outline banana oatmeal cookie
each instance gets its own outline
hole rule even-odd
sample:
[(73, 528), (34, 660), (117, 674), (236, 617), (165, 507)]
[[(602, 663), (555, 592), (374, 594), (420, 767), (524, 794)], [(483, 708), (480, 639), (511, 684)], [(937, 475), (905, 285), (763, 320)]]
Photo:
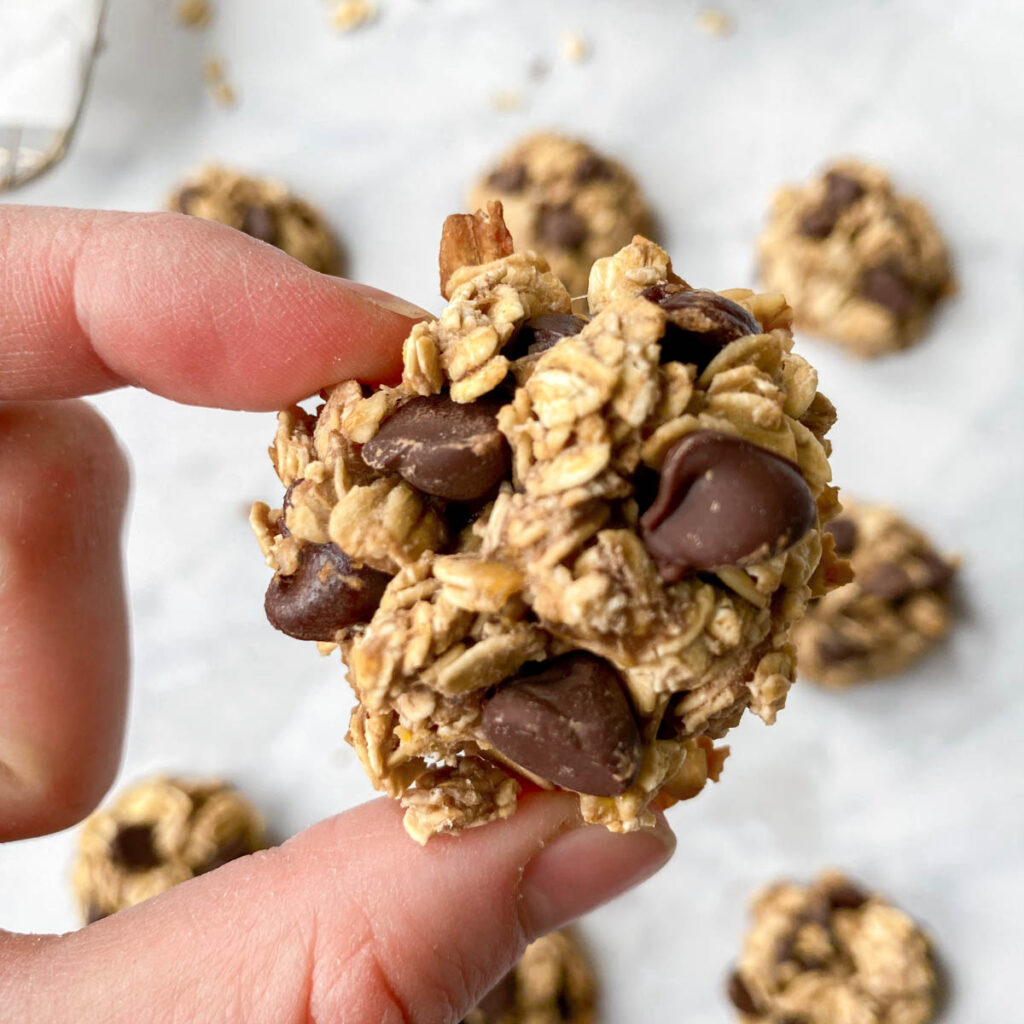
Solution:
[(774, 197), (769, 222), (759, 241), (761, 271), (765, 286), (784, 293), (793, 307), (796, 327), (839, 342), (857, 355), (869, 357), (904, 348), (923, 334), (937, 302), (955, 289), (947, 247), (927, 209), (917, 200), (896, 193), (884, 170), (848, 159), (835, 163), (807, 186), (782, 188)]
[(79, 853), (73, 869), (72, 883), (83, 918), (88, 924), (131, 906), (237, 858), (264, 848), (267, 844), (261, 817), (233, 788), (223, 782), (157, 777), (135, 784), (120, 793), (111, 807), (95, 812), (85, 821), (79, 839)]
[(810, 887), (786, 882), (774, 884), (756, 895), (751, 906), (752, 922), (739, 963), (727, 982), (727, 995), (738, 1012), (739, 1024), (923, 1024), (932, 1019), (938, 999), (938, 982), (929, 939), (910, 917), (875, 894), (868, 894), (836, 872), (825, 872)]
[(405, 344), (403, 382), (371, 392), (351, 380), (327, 388), (315, 416), (296, 407), (281, 412), (271, 457), (286, 491), (279, 508), (256, 503), (250, 518), (273, 577), (264, 602), (270, 622), (290, 635), (340, 648), (357, 700), (348, 735), (375, 787), (403, 801), (408, 832), (420, 841), (513, 814), (521, 779), (577, 792), (584, 818), (621, 832), (653, 825), (652, 800), (665, 805), (694, 795), (719, 772), (726, 751), (712, 747), (750, 709), (768, 724), (784, 704), (796, 663), (788, 632), (810, 600), (848, 577), (821, 525), (837, 511), (825, 436), (835, 418), (812, 367), (792, 350), (789, 309), (782, 296), (692, 289), (673, 272), (666, 252), (642, 237), (592, 267), (588, 319), (570, 314), (570, 296), (541, 255), (514, 251), (497, 202), (486, 213), (448, 218), (442, 242), (440, 280), (449, 305), (436, 320), (416, 324)]
[(899, 673), (948, 633), (951, 617), (949, 588), (958, 560), (938, 553), (925, 535), (887, 506), (845, 502), (843, 513), (826, 525), (839, 555), (850, 559), (856, 578), (813, 603), (794, 631), (800, 674), (826, 687), (840, 687)]
[(557, 931), (541, 938), (528, 946), (518, 964), (464, 1020), (462, 1024), (592, 1024), (595, 1018), (595, 982), (586, 958), (570, 932)]
[(586, 293), (591, 266), (597, 258), (608, 256), (630, 242), (634, 234), (651, 234), (651, 219), (647, 204), (634, 178), (622, 164), (597, 152), (586, 143), (555, 134), (543, 133), (524, 137), (501, 157), (496, 167), (475, 184), (469, 195), (469, 209), (484, 208), (489, 200), (500, 200), (504, 207), (506, 222), (520, 249), (541, 253), (573, 297)]
[(232, 169), (210, 164), (178, 187), (169, 200), (168, 209), (223, 223), (255, 238), (273, 245), (315, 270), (327, 274), (338, 274), (340, 267), (340, 253), (325, 219), (314, 207), (290, 193), (284, 186), (274, 181), (250, 177)]

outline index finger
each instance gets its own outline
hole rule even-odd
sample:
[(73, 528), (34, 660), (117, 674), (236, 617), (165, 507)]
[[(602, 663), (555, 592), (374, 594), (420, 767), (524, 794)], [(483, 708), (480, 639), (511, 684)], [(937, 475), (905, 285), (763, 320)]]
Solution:
[(374, 383), (395, 378), (400, 371), (401, 344), (423, 311), (388, 294), (316, 273), (277, 250), (222, 225), (177, 214), (135, 214), (0, 205), (0, 399), (50, 399), (74, 397), (132, 384), (183, 403), (261, 411), (292, 404), (330, 383), (352, 378)]

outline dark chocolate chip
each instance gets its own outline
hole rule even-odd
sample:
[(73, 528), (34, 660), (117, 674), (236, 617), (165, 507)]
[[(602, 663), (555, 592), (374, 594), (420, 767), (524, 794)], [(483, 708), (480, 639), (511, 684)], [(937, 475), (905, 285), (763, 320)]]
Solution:
[(305, 640), (332, 641), (337, 630), (371, 619), (390, 578), (387, 574), (353, 562), (335, 544), (310, 544), (301, 548), (298, 557), (298, 570), (292, 575), (275, 574), (265, 595), (265, 613), (272, 626), (293, 637)]
[(865, 194), (865, 188), (858, 180), (836, 171), (831, 171), (825, 176), (826, 194), (820, 205), (807, 213), (801, 222), (801, 233), (808, 237), (821, 240), (829, 236), (834, 229), (840, 215), (850, 206)]
[(199, 197), (201, 193), (200, 189), (196, 187), (185, 187), (179, 191), (176, 201), (177, 208), (180, 212), (188, 214), (193, 201)]
[(454, 501), (473, 501), (490, 495), (510, 472), (511, 458), (509, 446), (497, 426), (497, 414), (502, 404), (485, 400), (464, 404), (456, 403), (445, 395), (416, 398), (399, 408), (383, 423), (375, 436), (362, 447), (364, 462), (378, 470), (396, 472), (421, 491)]
[(736, 1009), (743, 1013), (752, 1015), (758, 1013), (758, 1007), (751, 994), (738, 971), (734, 971), (727, 980), (726, 992), (730, 1001)]
[(796, 464), (748, 441), (717, 431), (699, 431), (683, 437), (669, 451), (663, 464), (657, 499), (641, 518), (641, 535), (664, 580), (671, 583), (681, 579), (687, 572), (762, 561), (781, 552), (803, 537), (816, 521), (816, 504)]
[(276, 244), (278, 237), (277, 225), (274, 216), (266, 207), (258, 205), (248, 205), (243, 209), (241, 230), (252, 237), (270, 244)]
[(506, 1015), (516, 1007), (516, 979), (514, 970), (507, 973), (484, 997), (477, 1006), (477, 1010), (483, 1015), (485, 1024), (501, 1024)]
[(655, 285), (643, 290), (643, 296), (661, 307), (668, 317), (665, 334), (661, 342), (661, 363), (673, 362), (693, 363), (701, 373), (715, 356), (731, 341), (744, 336), (761, 333), (761, 327), (749, 312), (736, 303), (709, 290), (679, 289), (664, 285)]
[(829, 633), (819, 639), (814, 647), (818, 657), (825, 665), (837, 665), (852, 660), (865, 654), (867, 649), (863, 643), (850, 639), (839, 633)]
[(583, 318), (568, 314), (544, 314), (525, 320), (503, 348), (502, 352), (507, 358), (514, 360), (529, 355), (538, 355), (550, 348), (563, 338), (579, 334), (588, 323)]
[(835, 227), (838, 218), (836, 212), (830, 208), (827, 204), (823, 203), (807, 212), (800, 222), (800, 231), (803, 236), (820, 241), (830, 236)]
[(589, 153), (582, 158), (575, 168), (573, 175), (573, 182), (580, 185), (600, 180), (611, 180), (614, 176), (614, 171), (608, 161), (594, 153)]
[(916, 589), (908, 573), (900, 565), (883, 562), (865, 569), (857, 574), (862, 593), (888, 601), (896, 601), (907, 596)]
[(860, 290), (864, 297), (886, 308), (898, 318), (906, 317), (911, 311), (914, 305), (914, 291), (896, 263), (890, 262), (884, 265), (866, 270), (861, 277)]
[(848, 909), (853, 910), (858, 909), (867, 902), (868, 897), (862, 890), (850, 883), (842, 883), (829, 889), (827, 895), (830, 907), (834, 909)]
[(118, 831), (112, 843), (111, 852), (115, 862), (130, 871), (139, 872), (152, 869), (160, 863), (160, 858), (154, 846), (153, 827), (149, 824), (123, 825)]
[(637, 774), (641, 753), (641, 743), (637, 725), (618, 673), (609, 663), (587, 652), (575, 651), (530, 667), (500, 685), (485, 703), (482, 714), (482, 734), (500, 752), (525, 769), (563, 788), (590, 795), (615, 796), (625, 792)]
[(940, 590), (948, 585), (955, 572), (955, 566), (932, 551), (926, 551), (917, 557), (925, 566), (925, 577), (921, 585), (921, 589), (933, 589)]
[(253, 849), (247, 838), (239, 836), (229, 841), (214, 851), (208, 860), (197, 869), (196, 874), (203, 874), (216, 869), (234, 860), (253, 853)]
[(570, 202), (557, 205), (544, 205), (539, 209), (536, 230), (542, 242), (555, 248), (566, 250), (574, 250), (579, 248), (587, 238), (588, 230), (586, 222), (574, 211)]
[(500, 168), (491, 173), (487, 180), (488, 186), (507, 193), (519, 193), (525, 188), (528, 178), (528, 173), (526, 165), (521, 163), (504, 168)]
[(853, 551), (857, 542), (858, 531), (856, 523), (852, 518), (840, 516), (827, 523), (823, 529), (833, 536), (835, 553), (841, 557), (848, 557)]

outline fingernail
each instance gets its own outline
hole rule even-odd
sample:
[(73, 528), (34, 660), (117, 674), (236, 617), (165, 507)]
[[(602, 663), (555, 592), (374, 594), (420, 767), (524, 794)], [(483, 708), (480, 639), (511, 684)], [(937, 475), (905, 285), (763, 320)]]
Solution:
[(388, 292), (357, 282), (345, 280), (346, 286), (376, 305), (405, 317), (416, 320), (433, 318), (433, 314)]
[(675, 847), (675, 837), (663, 820), (653, 829), (617, 835), (598, 825), (585, 826), (559, 835), (539, 852), (526, 868), (520, 892), (523, 920), (528, 933), (540, 935), (559, 927), (610, 900), (649, 877), (667, 862)]

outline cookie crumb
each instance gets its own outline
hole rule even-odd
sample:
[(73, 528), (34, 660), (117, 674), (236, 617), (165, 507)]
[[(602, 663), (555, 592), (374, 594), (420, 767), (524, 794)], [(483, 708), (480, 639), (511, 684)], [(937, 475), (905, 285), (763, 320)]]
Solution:
[(237, 94), (226, 78), (223, 61), (218, 58), (210, 58), (205, 62), (203, 74), (209, 93), (216, 103), (225, 108), (235, 107), (238, 101)]
[(335, 6), (331, 16), (333, 26), (343, 32), (349, 32), (363, 27), (376, 20), (378, 13), (378, 6), (371, 0), (340, 0)]
[(562, 37), (561, 46), (561, 51), (564, 58), (573, 63), (583, 63), (589, 59), (591, 51), (588, 42), (580, 35), (570, 31)]
[(200, 29), (208, 26), (212, 18), (212, 10), (208, 0), (180, 0), (177, 9), (177, 17), (180, 23), (186, 27)]
[(706, 34), (724, 37), (732, 34), (735, 30), (735, 20), (725, 12), (716, 8), (705, 8), (697, 15), (697, 24), (699, 29)]
[(517, 111), (523, 108), (525, 104), (525, 100), (521, 93), (513, 90), (499, 90), (492, 95), (491, 103), (496, 110), (507, 112)]

